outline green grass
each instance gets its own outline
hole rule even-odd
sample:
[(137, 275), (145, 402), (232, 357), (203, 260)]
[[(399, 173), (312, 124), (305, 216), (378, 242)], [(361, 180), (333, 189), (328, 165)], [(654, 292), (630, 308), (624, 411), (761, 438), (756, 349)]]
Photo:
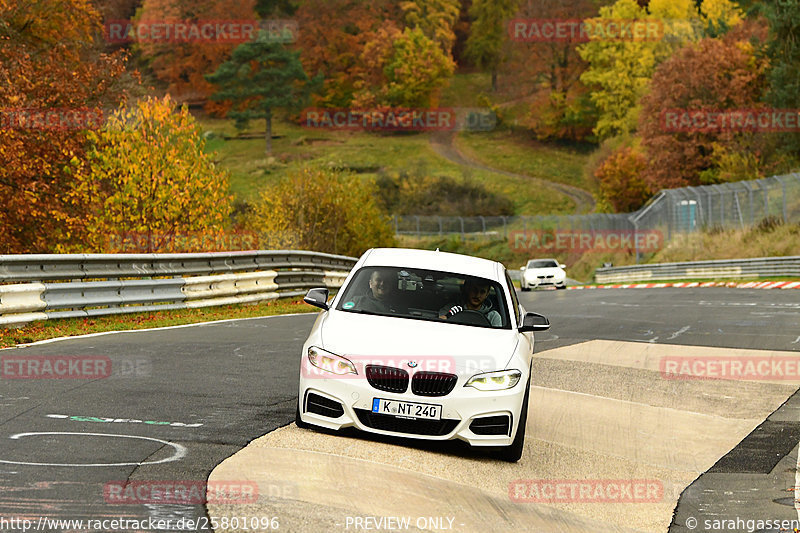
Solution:
[(458, 137), (458, 146), (464, 153), (482, 161), (489, 166), (495, 168), (570, 185), (594, 192), (595, 185), (586, 179), (583, 170), (589, 156), (588, 150), (582, 146), (572, 147), (544, 144), (528, 139), (518, 132), (502, 128), (488, 133), (464, 133)]
[[(207, 150), (217, 152), (217, 163), (229, 170), (231, 191), (237, 199), (249, 202), (256, 200), (259, 192), (276, 183), (286, 172), (310, 163), (350, 168), (366, 177), (375, 177), (378, 172), (399, 173), (421, 168), (429, 174), (469, 180), (510, 198), (517, 214), (534, 213), (571, 213), (574, 209), (574, 203), (562, 193), (548, 187), (532, 187), (528, 180), (481, 170), (474, 170), (454, 164), (435, 153), (429, 143), (429, 133), (384, 135), (372, 133), (305, 129), (284, 121), (274, 121), (274, 134), (280, 137), (273, 140), (273, 158), (267, 158), (264, 153), (264, 139), (223, 139), (220, 135), (207, 142)], [(203, 130), (232, 135), (236, 133), (230, 121), (200, 117), (199, 121)], [(254, 122), (244, 134), (260, 134), (263, 125)]]
[(470, 73), (466, 74), (458, 74), (451, 78), (449, 85), (443, 89), (440, 104), (443, 107), (479, 107), (478, 97), (482, 94), (490, 95), (491, 91), (491, 75), (487, 73)]
[(0, 348), (35, 342), (41, 340), (100, 332), (143, 329), (206, 322), (218, 320), (247, 318), (295, 313), (313, 312), (317, 310), (299, 299), (282, 299), (251, 305), (244, 305), (139, 313), (91, 318), (61, 319), (31, 322), (20, 327), (0, 327)]

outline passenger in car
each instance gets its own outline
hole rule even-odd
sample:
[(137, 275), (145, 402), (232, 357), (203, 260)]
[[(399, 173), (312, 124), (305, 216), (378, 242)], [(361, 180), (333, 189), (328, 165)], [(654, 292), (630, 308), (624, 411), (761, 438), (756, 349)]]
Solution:
[(499, 312), (493, 308), (492, 302), (487, 299), (491, 288), (490, 284), (467, 278), (462, 286), (461, 293), (461, 301), (455, 304), (446, 306), (441, 309), (439, 313), (439, 318), (447, 320), (457, 314), (466, 311), (476, 311), (482, 314), (488, 321), (492, 327), (502, 327), (502, 318)]

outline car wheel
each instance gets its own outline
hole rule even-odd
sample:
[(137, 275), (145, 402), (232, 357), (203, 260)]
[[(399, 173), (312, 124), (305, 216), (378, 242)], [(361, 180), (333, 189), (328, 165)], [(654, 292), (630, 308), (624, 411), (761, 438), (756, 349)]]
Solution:
[(299, 407), (299, 402), (296, 408), (295, 423), (298, 428), (306, 429), (310, 428), (310, 425), (302, 421), (300, 414)]
[(521, 286), (521, 290), (522, 292), (526, 292), (530, 291), (530, 289), (529, 287)]
[(561, 289), (566, 289), (566, 285), (560, 285), (556, 287), (558, 288), (556, 289), (563, 290)]
[(512, 444), (502, 449), (499, 455), (502, 460), (509, 462), (517, 462), (521, 458), (523, 451), (526, 426), (527, 419), (528, 403), (530, 388), (530, 376), (527, 384), (522, 406), (520, 412), (520, 421)]

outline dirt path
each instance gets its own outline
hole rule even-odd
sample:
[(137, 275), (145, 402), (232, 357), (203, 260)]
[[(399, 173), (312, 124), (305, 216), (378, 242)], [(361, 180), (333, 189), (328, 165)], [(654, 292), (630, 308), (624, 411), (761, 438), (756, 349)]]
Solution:
[(545, 185), (557, 190), (572, 199), (576, 206), (575, 211), (578, 214), (588, 213), (593, 211), (595, 207), (595, 200), (589, 192), (577, 187), (543, 179), (490, 167), (481, 162), (467, 156), (454, 145), (455, 132), (436, 132), (431, 135), (430, 142), (432, 149), (439, 155), (458, 165), (492, 172), (508, 176), (530, 180), (533, 185)]

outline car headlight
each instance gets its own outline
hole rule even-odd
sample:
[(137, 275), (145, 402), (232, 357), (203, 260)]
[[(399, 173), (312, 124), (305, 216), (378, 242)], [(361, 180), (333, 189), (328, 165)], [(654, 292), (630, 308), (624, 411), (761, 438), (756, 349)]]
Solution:
[(504, 370), (500, 371), (478, 374), (470, 378), (464, 386), (470, 386), (482, 391), (496, 391), (509, 389), (515, 386), (519, 381), (522, 373), (518, 370)]
[(312, 365), (325, 371), (340, 375), (351, 374), (357, 374), (354, 364), (348, 359), (313, 346), (308, 349), (307, 358)]

